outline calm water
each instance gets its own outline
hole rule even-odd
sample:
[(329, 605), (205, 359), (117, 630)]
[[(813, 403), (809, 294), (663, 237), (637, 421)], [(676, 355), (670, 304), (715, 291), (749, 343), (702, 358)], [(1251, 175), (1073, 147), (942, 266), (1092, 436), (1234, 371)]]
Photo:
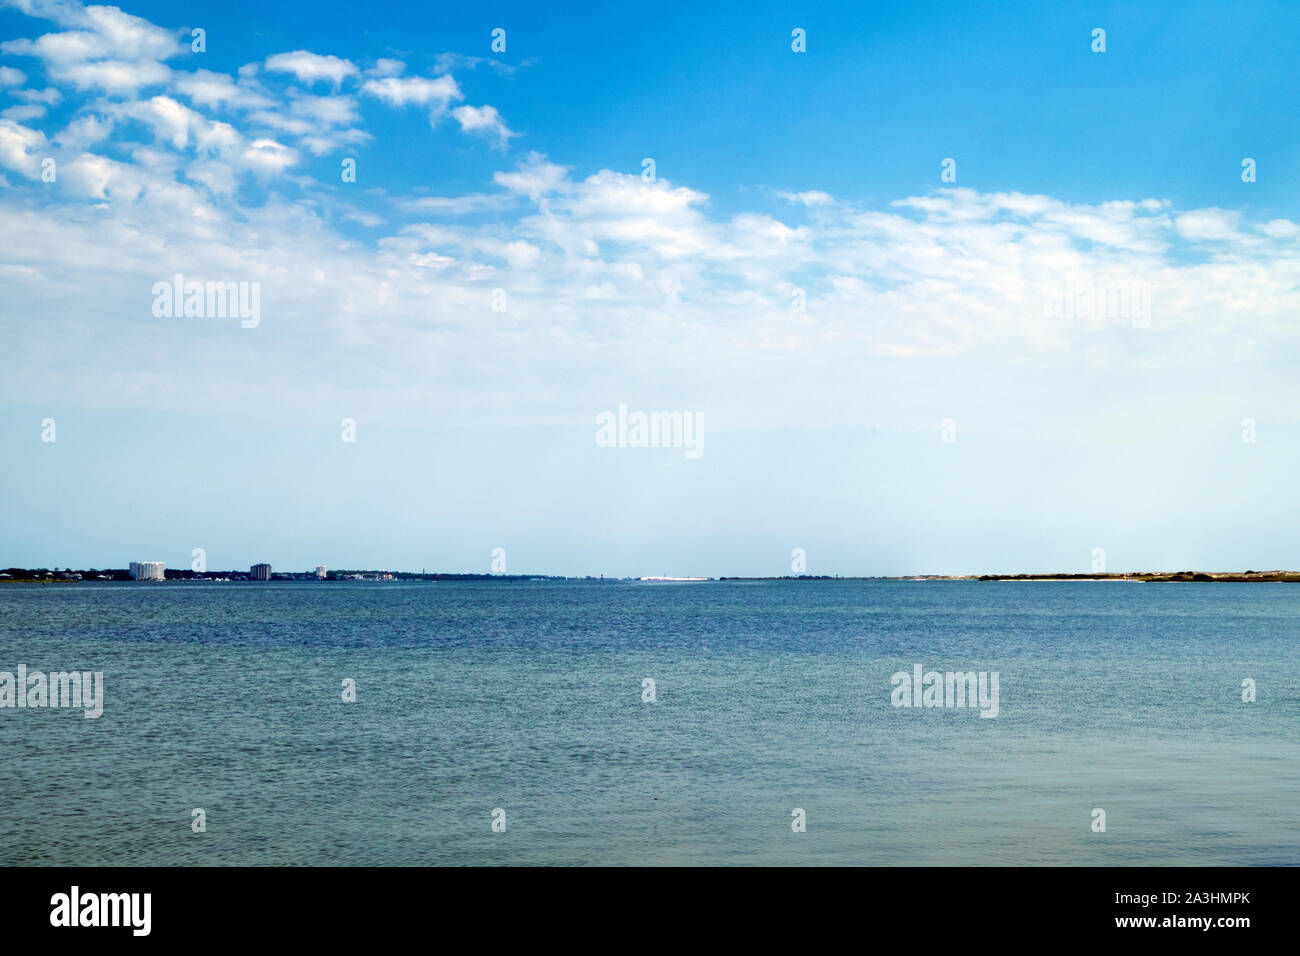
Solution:
[[(408, 584), (322, 583), (0, 586), (0, 670), (102, 670), (105, 714), (89, 721), (77, 710), (0, 709), (0, 864), (1300, 864), (1300, 586), (1094, 583), (840, 582), (641, 584)], [(982, 720), (973, 709), (900, 709), (890, 705), (891, 675), (921, 662), (927, 669), (1000, 672), (1000, 716)], [(1092, 807), (1107, 810), (1107, 833), (1090, 832)], [(1242, 678), (1257, 680), (1258, 703), (1241, 702)], [(191, 833), (191, 808), (207, 811), (207, 833)], [(807, 833), (791, 832), (793, 807), (807, 810)], [(358, 702), (341, 702), (342, 679), (356, 679)], [(491, 832), (491, 811), (506, 809), (507, 832)], [(641, 702), (644, 677), (656, 680), (657, 702)]]

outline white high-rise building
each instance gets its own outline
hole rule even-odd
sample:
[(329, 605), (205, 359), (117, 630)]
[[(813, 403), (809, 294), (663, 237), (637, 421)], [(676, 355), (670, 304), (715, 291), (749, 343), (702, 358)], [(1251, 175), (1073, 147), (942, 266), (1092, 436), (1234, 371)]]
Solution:
[(327, 578), (327, 568), (324, 566), (316, 566), (315, 571), (315, 577), (318, 579), (323, 580)]
[(267, 563), (259, 563), (250, 567), (250, 579), (257, 580), (269, 581), (271, 578), (271, 565)]
[(131, 561), (129, 567), (129, 572), (131, 577), (136, 580), (161, 581), (165, 579), (164, 562), (143, 562)]

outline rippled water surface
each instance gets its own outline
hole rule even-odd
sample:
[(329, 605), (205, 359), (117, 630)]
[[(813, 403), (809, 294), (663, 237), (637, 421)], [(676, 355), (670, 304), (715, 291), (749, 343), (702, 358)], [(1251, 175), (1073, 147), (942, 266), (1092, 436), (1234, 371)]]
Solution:
[[(0, 585), (0, 669), (103, 671), (104, 716), (94, 721), (73, 710), (0, 709), (0, 864), (1300, 864), (1300, 585), (827, 581), (681, 584), (584, 583)], [(976, 710), (892, 707), (890, 675), (919, 663), (927, 670), (999, 671), (1000, 715), (982, 720)], [(1091, 832), (1092, 808), (1106, 809), (1107, 833)], [(206, 810), (207, 832), (191, 832), (191, 809)], [(341, 701), (343, 678), (357, 681), (358, 702)], [(806, 810), (807, 833), (791, 831), (791, 810)], [(1241, 702), (1245, 677), (1257, 681), (1258, 702)], [(492, 832), (492, 810), (506, 809), (507, 832)], [(645, 677), (656, 681), (656, 702), (641, 702)]]

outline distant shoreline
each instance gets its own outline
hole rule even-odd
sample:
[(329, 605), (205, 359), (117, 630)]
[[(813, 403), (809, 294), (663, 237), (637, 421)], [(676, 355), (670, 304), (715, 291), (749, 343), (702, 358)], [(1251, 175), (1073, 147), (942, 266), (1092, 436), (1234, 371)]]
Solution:
[[(656, 577), (574, 576), (531, 574), (501, 574), (450, 572), (345, 571), (331, 573), (317, 584), (354, 580), (410, 583), (579, 581), (617, 583), (679, 583), (813, 581), (918, 581), (1082, 582), (1183, 583), (1300, 583), (1300, 571), (1278, 570), (1248, 572), (1205, 572), (1199, 571), (1104, 573), (996, 573), (953, 575), (922, 574), (887, 576), (793, 575), (776, 576)], [(57, 571), (11, 568), (0, 574), (0, 583), (52, 584), (159, 583), (148, 581), (134, 582), (123, 570)], [(212, 583), (260, 583), (239, 572), (196, 572), (167, 569), (165, 582)], [(273, 582), (317, 581), (310, 572), (273, 573)]]
[(916, 576), (922, 580), (1034, 581), (1111, 581), (1149, 583), (1300, 583), (1300, 572), (1283, 570), (1263, 571), (1252, 571), (1238, 572), (1205, 572), (1195, 571), (1161, 572), (1063, 574), (1059, 573), (1001, 574), (938, 576)]
[(863, 580), (886, 581), (991, 581), (1082, 582), (1186, 583), (1300, 583), (1300, 571), (1275, 570), (1271, 571), (1249, 571), (1238, 572), (1204, 572), (1198, 571), (1107, 573), (1073, 573), (1051, 572), (1038, 573), (946, 575), (926, 574), (890, 576), (867, 576), (795, 575), (764, 577), (723, 576), (715, 580), (736, 582), (779, 581), (823, 581), (827, 580), (848, 581)]

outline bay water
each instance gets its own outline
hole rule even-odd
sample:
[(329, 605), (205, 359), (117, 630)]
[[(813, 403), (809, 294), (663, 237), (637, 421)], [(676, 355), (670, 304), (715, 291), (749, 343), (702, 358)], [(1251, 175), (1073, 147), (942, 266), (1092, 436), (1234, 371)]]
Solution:
[[(1104, 582), (809, 581), (666, 583), (599, 581), (385, 583), (323, 582), (0, 585), (0, 670), (103, 672), (104, 714), (88, 720), (79, 709), (0, 708), (0, 865), (478, 865), (511, 864), (1213, 865), (1300, 864), (1300, 587), (1284, 584), (1149, 584)], [(895, 707), (893, 674), (923, 670), (999, 673), (998, 716), (982, 718), (978, 707)], [(1242, 701), (1246, 678), (1258, 688), (1255, 702)], [(1094, 831), (1095, 809), (1105, 810), (1106, 832)], [(806, 832), (792, 829), (796, 809), (805, 812)], [(195, 833), (193, 810), (202, 808), (206, 829)], [(356, 701), (344, 702), (345, 681), (355, 681)], [(496, 809), (504, 812), (505, 832), (492, 829)]]

